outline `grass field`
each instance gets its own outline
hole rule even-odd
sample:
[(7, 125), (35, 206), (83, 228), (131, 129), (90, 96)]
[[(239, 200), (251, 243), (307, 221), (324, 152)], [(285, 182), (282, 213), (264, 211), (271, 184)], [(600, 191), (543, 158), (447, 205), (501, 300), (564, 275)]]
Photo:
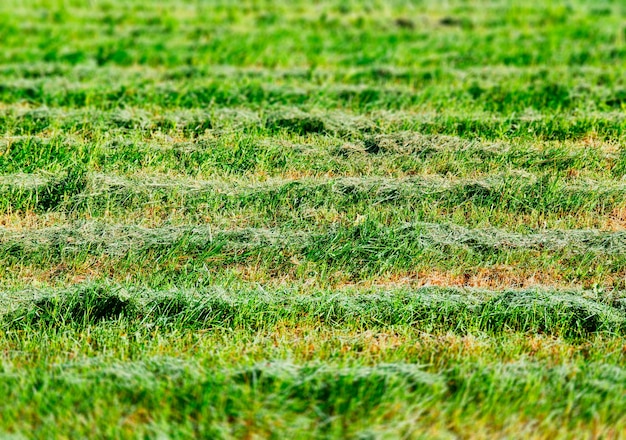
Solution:
[(0, 436), (12, 438), (416, 438), (626, 438), (626, 5), (618, 1), (420, 1), (398, 0), (263, 1), (103, 0), (4, 0), (0, 8)]

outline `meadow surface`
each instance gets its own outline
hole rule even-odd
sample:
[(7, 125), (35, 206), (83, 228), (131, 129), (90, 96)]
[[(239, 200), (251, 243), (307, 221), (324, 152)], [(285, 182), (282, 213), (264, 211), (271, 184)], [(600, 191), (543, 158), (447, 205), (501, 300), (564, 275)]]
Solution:
[(618, 1), (421, 1), (395, 0), (264, 1), (100, 0), (5, 0), (0, 3), (0, 394), (0, 434), (12, 438), (443, 438), (626, 438), (626, 5)]

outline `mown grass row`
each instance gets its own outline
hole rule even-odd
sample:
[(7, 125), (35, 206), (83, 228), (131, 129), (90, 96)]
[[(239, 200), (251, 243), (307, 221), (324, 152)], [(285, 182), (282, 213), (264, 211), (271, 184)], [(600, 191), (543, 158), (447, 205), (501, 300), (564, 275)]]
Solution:
[[(147, 65), (166, 66), (196, 65), (327, 66), (357, 66), (378, 63), (399, 66), (422, 66), (445, 65), (463, 68), (488, 65), (611, 65), (624, 59), (624, 48), (619, 33), (621, 8), (617, 5), (512, 4), (498, 1), (487, 8), (458, 3), (445, 7), (410, 5), (405, 2), (339, 5), (335, 2), (315, 8), (283, 2), (267, 2), (242, 8), (224, 4), (200, 4), (186, 7), (169, 1), (167, 7), (150, 1), (141, 12), (132, 5), (123, 8), (100, 5), (90, 14), (78, 7), (63, 7), (58, 1), (47, 5), (46, 13), (32, 14), (33, 7), (7, 2), (2, 9), (2, 34), (7, 48), (0, 61), (6, 63), (46, 60), (71, 64), (93, 62), (99, 65)], [(380, 10), (380, 15), (372, 14), (372, 10)], [(594, 45), (582, 44), (593, 40)]]
[(623, 289), (626, 261), (623, 232), (603, 233), (587, 231), (546, 232), (531, 234), (515, 234), (487, 229), (473, 229), (435, 224), (418, 223), (395, 227), (368, 221), (356, 225), (332, 227), (324, 231), (312, 232), (271, 229), (246, 229), (219, 231), (210, 226), (146, 228), (91, 223), (18, 232), (5, 231), (0, 239), (0, 260), (3, 266), (0, 273), (4, 279), (18, 281), (21, 273), (48, 271), (55, 267), (60, 270), (59, 275), (90, 271), (93, 276), (100, 277), (105, 274), (119, 280), (132, 274), (134, 280), (151, 286), (194, 285), (210, 283), (231, 271), (246, 268), (269, 276), (330, 282), (337, 278), (352, 282), (368, 280), (382, 276), (401, 275), (436, 270), (470, 274), (483, 270), (500, 270), (512, 264), (528, 278), (533, 274), (549, 274), (549, 278), (567, 283), (582, 283), (586, 286), (598, 285), (613, 289)]
[(544, 228), (620, 230), (626, 218), (626, 192), (621, 181), (594, 180), (557, 173), (534, 174), (523, 171), (509, 171), (504, 174), (488, 174), (486, 178), (456, 178), (428, 175), (397, 178), (372, 176), (354, 177), (290, 177), (287, 170), (283, 178), (255, 177), (246, 173), (239, 175), (214, 175), (212, 180), (195, 180), (192, 176), (138, 173), (127, 177), (110, 173), (87, 172), (90, 167), (80, 164), (66, 172), (29, 174), (16, 173), (0, 176), (0, 211), (9, 227), (23, 227), (25, 223), (19, 221), (15, 216), (36, 217), (47, 225), (82, 219), (86, 216), (110, 223), (125, 222), (153, 227), (167, 225), (211, 224), (220, 230), (245, 227), (268, 228), (275, 227), (317, 229), (339, 224), (350, 225), (365, 219), (393, 226), (409, 222), (452, 222), (463, 226), (484, 228), (490, 226), (519, 232)]
[(291, 86), (302, 84), (306, 86), (371, 85), (414, 87), (440, 86), (447, 82), (456, 89), (486, 86), (495, 89), (498, 82), (529, 82), (534, 85), (558, 83), (574, 92), (587, 93), (607, 93), (619, 91), (624, 84), (624, 78), (616, 72), (592, 65), (570, 66), (557, 65), (548, 67), (544, 65), (518, 66), (494, 65), (488, 70), (480, 66), (459, 69), (444, 65), (416, 68), (380, 64), (357, 66), (300, 66), (288, 68), (255, 66), (211, 65), (187, 65), (164, 68), (145, 65), (126, 67), (88, 63), (76, 65), (52, 61), (34, 60), (29, 62), (0, 64), (0, 77), (11, 83), (26, 85), (31, 84), (50, 88), (59, 87), (63, 82), (97, 88), (97, 84), (115, 84), (114, 77), (121, 83), (132, 85), (137, 88), (165, 85), (169, 82), (184, 87), (184, 83), (198, 85), (204, 80), (211, 82), (218, 79), (236, 84), (243, 84), (247, 81), (268, 85), (273, 84)]
[(127, 129), (101, 129), (91, 134), (91, 139), (81, 139), (81, 133), (50, 136), (5, 136), (2, 140), (3, 153), (0, 157), (0, 173), (6, 174), (64, 170), (79, 166), (110, 173), (166, 173), (199, 178), (214, 175), (230, 176), (247, 174), (282, 175), (296, 172), (303, 175), (393, 176), (398, 177), (420, 174), (434, 174), (463, 177), (503, 173), (518, 170), (533, 174), (550, 173), (595, 179), (622, 178), (626, 173), (626, 152), (617, 145), (606, 144), (593, 148), (574, 142), (493, 142), (463, 139), (458, 137), (405, 132), (373, 135), (365, 134), (346, 137), (326, 133), (304, 135), (234, 134), (209, 135), (194, 139), (175, 134), (176, 140), (166, 133), (127, 134)]
[[(263, 363), (259, 365), (219, 370), (187, 364), (170, 357), (131, 363), (73, 363), (60, 368), (44, 368), (41, 364), (27, 372), (0, 374), (0, 386), (11, 404), (0, 404), (5, 415), (0, 426), (13, 432), (34, 429), (41, 436), (57, 434), (56, 422), (69, 426), (68, 435), (124, 436), (142, 434), (182, 438), (190, 435), (223, 438), (239, 438), (246, 435), (321, 438), (333, 437), (372, 438), (383, 436), (415, 437), (430, 429), (441, 435), (471, 429), (478, 437), (522, 430), (528, 420), (548, 412), (554, 414), (549, 420), (533, 424), (533, 429), (562, 436), (599, 431), (608, 436), (624, 431), (624, 401), (620, 389), (625, 374), (623, 368), (592, 364), (565, 365), (559, 368), (546, 368), (543, 363), (521, 362), (505, 365), (459, 365), (437, 374), (426, 372), (418, 366), (407, 364), (381, 364), (374, 367), (337, 367), (331, 364), (294, 365), (283, 362)], [(102, 407), (111, 408), (95, 417), (94, 410)], [(522, 411), (525, 417), (514, 417)]]
[(95, 221), (45, 228), (13, 231), (3, 230), (0, 236), (0, 246), (6, 258), (18, 258), (22, 261), (37, 261), (37, 254), (49, 255), (53, 259), (82, 254), (117, 256), (161, 250), (194, 256), (231, 249), (241, 255), (254, 254), (264, 246), (270, 255), (272, 250), (292, 250), (306, 256), (319, 255), (323, 260), (339, 253), (334, 252), (350, 242), (354, 245), (354, 255), (383, 252), (379, 256), (395, 256), (399, 258), (432, 248), (469, 249), (477, 253), (498, 255), (510, 252), (557, 252), (562, 256), (593, 254), (618, 257), (626, 253), (625, 231), (603, 232), (591, 230), (546, 231), (523, 233), (511, 233), (492, 228), (466, 228), (450, 224), (415, 222), (394, 227), (365, 220), (349, 226), (333, 225), (322, 230), (300, 231), (279, 228), (269, 229), (244, 228), (228, 230), (215, 230), (211, 225), (147, 228), (130, 225), (110, 225)]
[(128, 213), (154, 204), (163, 210), (180, 210), (208, 215), (225, 217), (246, 210), (253, 210), (257, 217), (277, 220), (308, 221), (301, 216), (323, 210), (358, 213), (361, 218), (378, 215), (386, 218), (387, 222), (410, 221), (434, 209), (451, 212), (461, 207), (468, 210), (483, 208), (509, 214), (553, 214), (574, 216), (585, 213), (601, 215), (609, 214), (625, 206), (626, 189), (623, 184), (606, 185), (587, 180), (573, 180), (547, 174), (537, 178), (531, 175), (519, 174), (496, 176), (483, 180), (461, 180), (457, 182), (433, 177), (396, 179), (370, 177), (362, 178), (338, 178), (283, 180), (252, 184), (245, 181), (236, 183), (224, 181), (198, 182), (162, 178), (152, 181), (144, 176), (126, 179), (109, 175), (89, 175), (83, 167), (77, 167), (64, 174), (49, 177), (20, 174), (4, 176), (4, 182), (0, 182), (0, 194), (4, 196), (0, 205), (0, 212), (25, 211), (52, 212), (87, 212), (96, 216), (106, 212)]
[(124, 289), (93, 284), (21, 301), (0, 318), (5, 331), (36, 331), (87, 327), (109, 322), (132, 329), (157, 328), (164, 332), (185, 329), (242, 329), (254, 331), (266, 330), (281, 326), (329, 326), (343, 329), (372, 330), (382, 331), (388, 327), (406, 326), (433, 334), (450, 333), (463, 335), (477, 332), (498, 335), (504, 332), (540, 333), (575, 339), (588, 337), (592, 334), (621, 335), (626, 332), (626, 299), (614, 295), (598, 300), (583, 298), (579, 292), (530, 290), (474, 293), (452, 288), (424, 288), (408, 291), (350, 294), (330, 292), (303, 294), (210, 289), (206, 290), (161, 292)]
[(320, 108), (304, 109), (282, 106), (270, 107), (261, 111), (252, 111), (244, 107), (234, 107), (226, 108), (203, 104), (203, 110), (196, 109), (173, 111), (160, 111), (144, 112), (140, 109), (115, 110), (110, 112), (96, 109), (55, 109), (44, 106), (31, 108), (27, 103), (21, 108), (10, 107), (0, 112), (0, 121), (5, 129), (4, 134), (12, 136), (39, 135), (53, 131), (79, 134), (85, 139), (101, 139), (101, 134), (112, 128), (127, 129), (120, 134), (147, 134), (159, 132), (195, 137), (211, 133), (218, 135), (235, 131), (244, 134), (288, 134), (305, 135), (325, 133), (351, 138), (362, 139), (365, 135), (410, 131), (425, 134), (440, 134), (476, 139), (499, 140), (575, 140), (594, 139), (615, 142), (624, 137), (625, 124), (620, 112), (566, 112), (551, 114), (522, 113), (508, 114), (477, 112), (406, 112), (372, 111), (365, 114), (342, 111), (330, 111)]
[(199, 78), (183, 78), (179, 80), (162, 80), (150, 76), (144, 77), (134, 71), (129, 75), (112, 74), (98, 69), (100, 77), (84, 79), (85, 73), (81, 68), (78, 79), (71, 76), (34, 78), (4, 78), (0, 87), (0, 100), (8, 104), (24, 102), (37, 106), (110, 109), (122, 107), (188, 109), (210, 106), (225, 107), (246, 107), (253, 110), (260, 110), (272, 106), (292, 106), (304, 108), (340, 109), (361, 112), (376, 110), (401, 111), (487, 112), (497, 114), (504, 114), (536, 112), (541, 114), (620, 111), (626, 104), (626, 86), (620, 78), (592, 71), (581, 70), (578, 75), (568, 75), (568, 83), (563, 81), (563, 74), (544, 69), (534, 74), (517, 75), (507, 72), (503, 75), (465, 72), (457, 77), (418, 81), (423, 75), (417, 74), (410, 85), (386, 82), (352, 84), (348, 81), (323, 82), (321, 78), (262, 78), (230, 76), (213, 76), (210, 72)]
[[(0, 77), (8, 82), (7, 90), (11, 90), (13, 85), (26, 88), (30, 85), (48, 90), (60, 87), (64, 81), (76, 88), (88, 89), (92, 87), (97, 90), (99, 85), (127, 84), (137, 89), (173, 84), (185, 89), (185, 84), (200, 85), (204, 81), (212, 82), (219, 79), (226, 82), (231, 81), (235, 84), (245, 85), (247, 81), (268, 86), (272, 84), (291, 87), (300, 85), (329, 87), (346, 85), (359, 86), (396, 86), (411, 88), (439, 86), (448, 83), (454, 90), (467, 89), (470, 95), (481, 93), (481, 86), (495, 90), (498, 83), (503, 82), (511, 86), (519, 86), (520, 81), (539, 86), (544, 82), (548, 86), (558, 83), (570, 92), (563, 96), (583, 98), (589, 94), (606, 98), (612, 93), (618, 93), (624, 85), (624, 79), (618, 72), (608, 71), (601, 67), (585, 66), (515, 66), (495, 65), (487, 71), (483, 66), (460, 69), (441, 65), (419, 68), (406, 68), (378, 63), (372, 66), (303, 66), (288, 68), (270, 68), (259, 66), (208, 65), (173, 66), (166, 69), (144, 65), (128, 67), (108, 66), (86, 63), (75, 65), (58, 62), (34, 61), (30, 62), (0, 65)], [(610, 106), (620, 103), (612, 102)]]

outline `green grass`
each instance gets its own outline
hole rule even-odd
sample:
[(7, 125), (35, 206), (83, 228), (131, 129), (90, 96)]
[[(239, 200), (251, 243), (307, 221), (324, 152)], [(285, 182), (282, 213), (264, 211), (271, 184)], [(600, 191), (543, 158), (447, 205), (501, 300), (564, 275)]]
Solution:
[(480, 2), (344, 1), (93, 1), (90, 5), (56, 0), (6, 1), (0, 4), (0, 294), (0, 436), (20, 438), (581, 438), (626, 437), (626, 121), (626, 57), (625, 6), (616, 1)]

